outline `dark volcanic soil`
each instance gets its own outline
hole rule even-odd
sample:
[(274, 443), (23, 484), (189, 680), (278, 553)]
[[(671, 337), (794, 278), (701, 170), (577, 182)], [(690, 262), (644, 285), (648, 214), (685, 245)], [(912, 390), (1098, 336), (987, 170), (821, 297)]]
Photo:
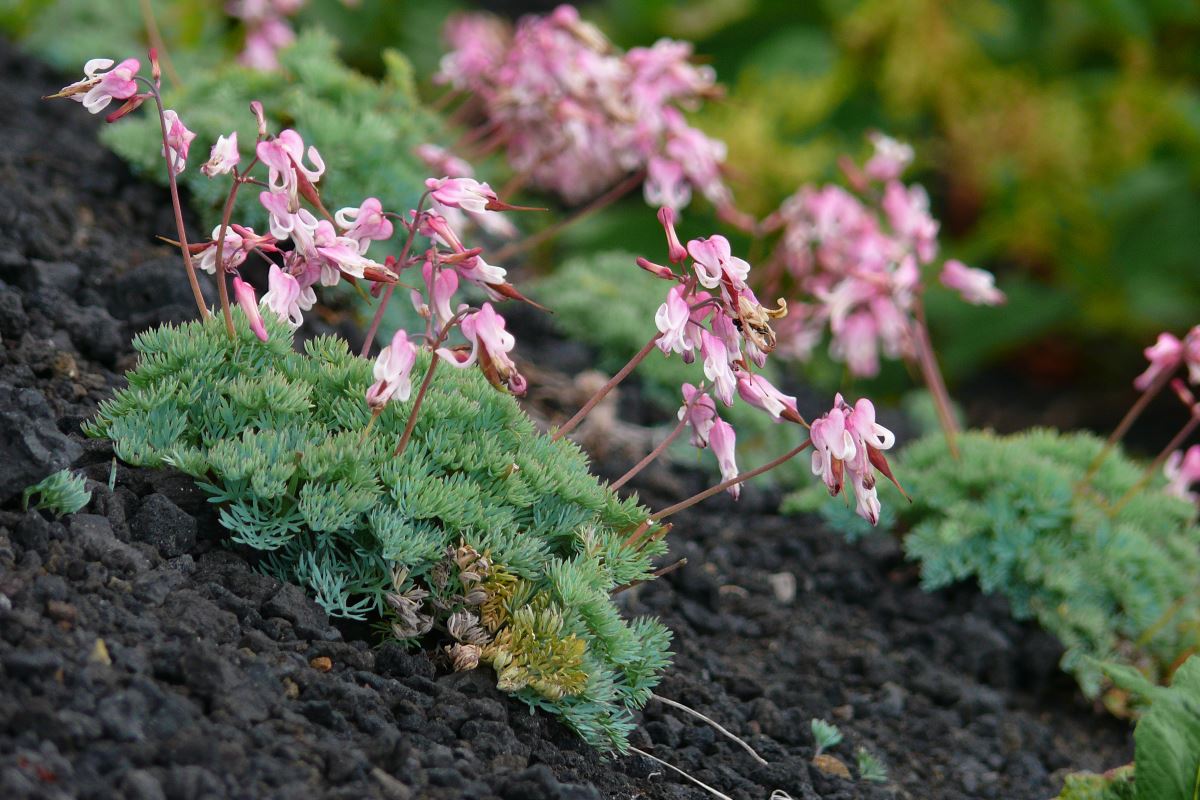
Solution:
[[(223, 547), (223, 532), (188, 478), (116, 466), (114, 491), (106, 487), (114, 461), (106, 444), (82, 441), (77, 428), (130, 363), (129, 335), (145, 327), (192, 314), (181, 268), (152, 236), (173, 231), (164, 192), (134, 181), (119, 162), (95, 143), (96, 122), (74, 103), (38, 100), (65, 81), (0, 45), (0, 176), (0, 446), (0, 785), (6, 798), (496, 798), (702, 798), (707, 794), (638, 755), (606, 761), (545, 715), (535, 715), (494, 688), (490, 671), (451, 674), (424, 654), (372, 645), (332, 625), (299, 589), (256, 574), (245, 553)], [(1060, 649), (1048, 635), (1010, 622), (1004, 605), (970, 588), (927, 595), (889, 538), (851, 547), (810, 520), (772, 515), (775, 498), (751, 489), (738, 507), (722, 497), (676, 520), (673, 557), (688, 557), (683, 571), (622, 594), (630, 613), (657, 613), (675, 631), (678, 656), (659, 693), (698, 708), (748, 740), (771, 764), (765, 768), (703, 724), (653, 701), (633, 742), (735, 798), (888, 798), (1048, 798), (1066, 767), (1101, 769), (1129, 760), (1131, 738), (1123, 724), (1094, 713), (1055, 666)], [(93, 501), (82, 513), (57, 521), (18, 509), (21, 486), (71, 460), (92, 479)], [(886, 762), (890, 781), (879, 785), (828, 775), (810, 764), (814, 716), (838, 723), (847, 739), (831, 752), (854, 769), (854, 750), (862, 745)], [(654, 507), (677, 499), (700, 479), (691, 473), (651, 469), (637, 487)]]

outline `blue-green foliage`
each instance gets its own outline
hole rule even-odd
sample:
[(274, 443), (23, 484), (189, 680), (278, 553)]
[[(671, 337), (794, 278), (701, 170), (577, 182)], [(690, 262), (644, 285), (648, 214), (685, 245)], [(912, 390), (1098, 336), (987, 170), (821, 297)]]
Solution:
[(1151, 706), (1139, 721), (1135, 733), (1135, 763), (1103, 774), (1081, 773), (1068, 776), (1058, 800), (1193, 800), (1200, 795), (1200, 658), (1193, 656), (1181, 665), (1174, 675), (1170, 687), (1155, 686), (1134, 670), (1120, 665), (1101, 665), (1105, 672), (1119, 687)]
[(86, 487), (82, 477), (64, 469), (50, 475), (38, 483), (27, 488), (23, 494), (23, 504), (26, 509), (32, 504), (34, 508), (47, 510), (59, 516), (74, 513), (83, 508), (90, 501), (92, 494)]
[[(1076, 676), (1087, 695), (1098, 693), (1103, 677), (1090, 657), (1136, 665), (1157, 680), (1182, 653), (1200, 644), (1200, 534), (1193, 505), (1165, 493), (1159, 478), (1122, 505), (1119, 500), (1141, 479), (1143, 467), (1114, 450), (1089, 480), (1083, 480), (1104, 442), (1086, 433), (1063, 434), (1042, 429), (1011, 436), (971, 431), (960, 437), (961, 460), (952, 459), (940, 434), (927, 436), (904, 449), (893, 466), (914, 501), (908, 505), (894, 490), (882, 489), (881, 496), (898, 516), (908, 557), (921, 563), (923, 585), (930, 591), (963, 580), (976, 580), (984, 592), (1004, 594), (1017, 618), (1034, 618), (1066, 646), (1062, 667)], [(821, 502), (820, 486), (792, 496), (787, 505), (792, 510), (822, 509), (835, 527), (845, 528), (841, 501)]]
[[(664, 301), (668, 285), (649, 276), (637, 267), (635, 254), (613, 251), (566, 261), (553, 275), (536, 283), (535, 291), (537, 298), (555, 312), (554, 321), (570, 338), (587, 343), (597, 351), (596, 368), (612, 373), (622, 368), (656, 331), (654, 320), (656, 309)], [(731, 409), (719, 404), (719, 414), (733, 425), (737, 433), (739, 464), (746, 470), (794, 448), (802, 439), (791, 438), (763, 412), (739, 401)], [(643, 396), (666, 410), (674, 411), (682, 404), (681, 385), (685, 382), (696, 384), (705, 379), (700, 364), (685, 364), (677, 354), (667, 357), (655, 351), (638, 366), (632, 376), (639, 382)], [(799, 458), (769, 473), (777, 480), (797, 478), (809, 471)], [(770, 362), (764, 373), (772, 381), (778, 380)], [(701, 462), (715, 469), (715, 459)]]
[[(309, 30), (280, 54), (281, 69), (264, 73), (230, 63), (189, 73), (183, 88), (164, 87), (164, 100), (198, 136), (186, 170), (179, 178), (210, 229), (219, 223), (221, 210), (231, 182), (227, 179), (208, 180), (198, 169), (216, 138), (237, 129), (243, 169), (249, 164), (257, 126), (249, 110), (250, 100), (261, 100), (274, 133), (287, 126), (298, 130), (307, 145), (316, 145), (328, 167), (318, 186), (329, 211), (348, 205), (357, 206), (365, 197), (379, 196), (385, 209), (400, 212), (415, 206), (427, 174), (424, 167), (412, 153), (414, 146), (438, 137), (436, 116), (419, 105), (409, 64), (398, 52), (384, 53), (385, 76), (378, 81), (352, 70), (336, 57), (336, 42), (320, 30)], [(162, 183), (166, 180), (157, 114), (143, 110), (104, 129), (103, 140), (142, 173)], [(263, 229), (266, 217), (257, 200), (257, 189), (240, 192), (233, 221)]]
[[(666, 551), (661, 541), (634, 550), (623, 542), (648, 514), (634, 499), (622, 500), (593, 477), (578, 446), (541, 435), (512, 398), (493, 389), (476, 370), (438, 369), (403, 457), (392, 457), (413, 401), (389, 404), (373, 424), (364, 398), (373, 363), (349, 353), (344, 341), (326, 336), (307, 343), (305, 354), (294, 352), (289, 329), (269, 319), (270, 340), (262, 343), (250, 333), (239, 314), (237, 341), (231, 345), (218, 319), (147, 331), (133, 342), (142, 357), (126, 388), (104, 404), (86, 432), (112, 439), (119, 458), (139, 466), (173, 466), (194, 476), (215, 504), (234, 542), (264, 552), (266, 567), (278, 577), (305, 585), (332, 615), (382, 620), (395, 637), (412, 641), (455, 613), (480, 614), (488, 634), (460, 639), (481, 646), (482, 661), (495, 664), (502, 686), (529, 703), (558, 714), (587, 740), (598, 747), (624, 749), (632, 711), (646, 702), (668, 660), (669, 632), (654, 619), (623, 620), (609, 596), (614, 587), (652, 577), (651, 557)], [(429, 357), (423, 352), (413, 373), (423, 375)]]

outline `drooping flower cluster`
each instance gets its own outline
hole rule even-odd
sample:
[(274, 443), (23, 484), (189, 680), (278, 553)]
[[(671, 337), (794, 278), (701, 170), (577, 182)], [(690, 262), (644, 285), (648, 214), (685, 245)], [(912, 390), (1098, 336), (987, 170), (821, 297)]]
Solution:
[(876, 470), (895, 482), (883, 452), (893, 446), (895, 438), (891, 431), (876, 422), (875, 409), (871, 401), (865, 398), (860, 399), (851, 408), (838, 393), (833, 407), (828, 413), (813, 421), (810, 432), (813, 446), (812, 461), (812, 473), (821, 478), (832, 496), (837, 496), (841, 492), (847, 473), (856, 498), (856, 512), (874, 525), (878, 522), (881, 507), (877, 492), (875, 474)]
[(485, 134), (504, 145), (510, 165), (534, 185), (556, 193), (572, 204), (597, 196), (631, 172), (645, 169), (644, 194), (649, 205), (680, 209), (687, 206), (695, 189), (720, 210), (733, 214), (732, 197), (721, 176), (726, 146), (688, 125), (682, 111), (717, 93), (713, 69), (690, 64), (692, 49), (689, 43), (664, 39), (651, 46), (620, 52), (571, 6), (562, 5), (546, 16), (525, 16), (514, 28), (487, 14), (454, 15), (444, 30), (451, 50), (442, 60), (438, 80), (470, 93), (482, 108)]
[(232, 0), (226, 7), (228, 13), (242, 22), (246, 30), (243, 49), (238, 58), (239, 63), (250, 68), (267, 71), (279, 68), (277, 52), (295, 41), (295, 33), (287, 19), (295, 15), (305, 3), (305, 0)]
[(1186, 365), (1188, 369), (1188, 380), (1193, 384), (1200, 384), (1200, 324), (1190, 330), (1182, 340), (1168, 332), (1161, 333), (1154, 344), (1143, 351), (1149, 363), (1148, 368), (1134, 380), (1135, 387), (1143, 391), (1147, 390), (1157, 381), (1166, 379), (1182, 366)]
[[(880, 354), (888, 358), (912, 358), (915, 354), (913, 320), (923, 287), (921, 270), (937, 261), (939, 223), (930, 216), (928, 195), (920, 185), (905, 185), (899, 178), (914, 156), (911, 147), (878, 133), (871, 137), (875, 151), (863, 169), (844, 163), (852, 191), (837, 185), (803, 186), (763, 223), (765, 231), (782, 231), (773, 266), (777, 274), (786, 274), (811, 301), (796, 305), (787, 323), (781, 326), (781, 350), (792, 357), (807, 358), (827, 327), (831, 334), (831, 354), (858, 376), (873, 376), (879, 372)], [(951, 259), (942, 264), (940, 283), (958, 292), (966, 302), (979, 305), (998, 305), (1006, 300), (990, 273)]]
[[(759, 372), (777, 344), (771, 321), (785, 317), (788, 308), (781, 300), (777, 308), (764, 308), (748, 285), (751, 265), (732, 254), (728, 240), (718, 235), (681, 243), (674, 227), (674, 212), (664, 206), (658, 213), (666, 234), (669, 260), (675, 268), (638, 258), (638, 266), (657, 277), (674, 283), (654, 317), (659, 333), (654, 345), (666, 355), (677, 354), (690, 364), (699, 350), (707, 385), (684, 384), (679, 418), (691, 431), (691, 443), (698, 448), (710, 447), (717, 457), (722, 476), (727, 481), (739, 476), (734, 453), (736, 438), (733, 428), (718, 415), (716, 400), (731, 408), (736, 398), (767, 413), (776, 422), (787, 421), (808, 427), (796, 408), (796, 398), (783, 393)], [(879, 503), (875, 490), (874, 468), (891, 477), (883, 452), (894, 444), (892, 433), (875, 422), (874, 407), (865, 398), (849, 409), (838, 395), (834, 409), (811, 426), (814, 472), (824, 477), (833, 495), (841, 491), (844, 468), (849, 470), (858, 502), (858, 512), (873, 524), (878, 521)], [(727, 489), (736, 499), (741, 487), (735, 483)]]

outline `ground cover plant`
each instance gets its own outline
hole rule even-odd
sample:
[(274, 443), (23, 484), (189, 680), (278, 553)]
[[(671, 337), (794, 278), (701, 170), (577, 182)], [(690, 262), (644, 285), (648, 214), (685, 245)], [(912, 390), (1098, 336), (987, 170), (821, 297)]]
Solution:
[[(665, 553), (666, 518), (722, 490), (738, 497), (743, 482), (810, 448), (807, 437), (785, 455), (742, 474), (735, 463), (735, 430), (717, 414), (713, 397), (732, 407), (735, 395), (776, 422), (808, 428), (792, 399), (756, 372), (775, 345), (769, 321), (787, 312), (761, 306), (745, 282), (749, 268), (720, 236), (680, 243), (670, 207), (659, 209), (671, 268), (639, 258), (636, 265), (672, 286), (655, 316), (656, 330), (634, 358), (552, 435), (540, 434), (511, 398), (528, 387), (509, 355), (516, 344), (492, 302), (529, 302), (477, 248), (466, 248), (450, 220), (424, 203), (482, 216), (518, 209), (470, 178), (429, 178), (417, 207), (404, 215), (385, 211), (376, 197), (330, 214), (317, 187), (327, 169), (320, 152), (289, 128), (273, 135), (260, 102), (248, 103), (256, 128), (254, 155), (244, 165), (235, 132), (218, 138), (199, 172), (229, 185), (222, 220), (207, 243), (187, 242), (177, 185), (196, 135), (161, 98), (159, 61), (152, 50), (150, 78), (141, 76), (138, 59), (88, 61), (83, 78), (52, 96), (76, 100), (94, 114), (121, 103), (106, 119), (114, 123), (149, 101), (157, 117), (183, 267), (197, 305), (198, 321), (146, 331), (133, 343), (141, 358), (122, 389), (85, 428), (88, 435), (111, 439), (118, 457), (137, 466), (173, 466), (197, 478), (235, 542), (265, 553), (264, 564), (276, 577), (306, 586), (330, 615), (376, 621), (386, 637), (414, 644), (435, 630), (455, 670), (492, 665), (500, 686), (535, 707), (553, 711), (593, 746), (625, 751), (633, 712), (646, 704), (668, 658), (669, 633), (652, 619), (623, 621), (611, 596), (680, 565), (654, 569), (650, 559)], [(654, 349), (692, 360), (699, 349), (708, 383), (684, 384), (678, 423), (668, 440), (608, 487), (589, 474), (580, 450), (563, 438)], [(689, 427), (694, 446), (715, 451), (723, 481), (653, 514), (614, 493)], [(372, 285), (379, 303), (361, 355), (335, 337), (318, 338), (297, 353), (290, 336), (317, 301), (314, 286), (335, 286), (343, 281)], [(839, 398), (830, 416), (844, 426), (860, 513), (874, 523), (879, 511), (873, 472), (892, 476), (882, 453), (894, 440), (865, 398), (851, 408)], [(396, 331), (372, 363), (366, 357), (397, 285), (406, 285), (425, 332)], [(237, 195), (258, 185), (269, 234), (232, 222)], [(270, 288), (260, 301), (239, 272), (250, 256), (268, 259)], [(390, 240), (398, 229), (405, 244), (381, 264), (365, 255), (372, 243)], [(197, 269), (215, 276), (221, 308), (213, 314), (200, 293)], [(453, 303), (461, 280), (490, 298), (479, 307)], [(419, 274), (425, 290), (401, 282)]]

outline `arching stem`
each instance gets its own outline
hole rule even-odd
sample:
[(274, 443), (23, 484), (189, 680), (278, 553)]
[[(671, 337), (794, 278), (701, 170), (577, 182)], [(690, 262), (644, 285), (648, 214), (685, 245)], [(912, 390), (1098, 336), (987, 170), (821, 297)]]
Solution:
[(799, 454), (811, 446), (811, 440), (805, 440), (802, 444), (785, 454), (755, 469), (715, 485), (691, 497), (653, 514), (649, 517), (649, 521), (656, 522), (690, 507), (710, 497), (777, 467)]
[(494, 262), (499, 263), (528, 250), (553, 237), (569, 226), (606, 207), (634, 189), (641, 184), (645, 176), (645, 171), (637, 171), (594, 200), (557, 223), (522, 240), (505, 246), (494, 254)]
[(201, 319), (207, 320), (210, 315), (200, 288), (187, 240), (176, 176), (175, 165), (170, 157), (171, 151), (168, 145), (168, 135), (164, 105), (158, 88), (153, 82), (138, 76), (137, 80), (147, 87), (157, 106), (164, 151), (167, 155), (166, 160), (169, 187), (182, 257), (189, 282)]
[(657, 332), (650, 339), (617, 374), (611, 378), (587, 401), (583, 407), (552, 435), (552, 440), (556, 441), (573, 431), (594, 407), (614, 388), (621, 382), (648, 356), (662, 336), (662, 332)]

